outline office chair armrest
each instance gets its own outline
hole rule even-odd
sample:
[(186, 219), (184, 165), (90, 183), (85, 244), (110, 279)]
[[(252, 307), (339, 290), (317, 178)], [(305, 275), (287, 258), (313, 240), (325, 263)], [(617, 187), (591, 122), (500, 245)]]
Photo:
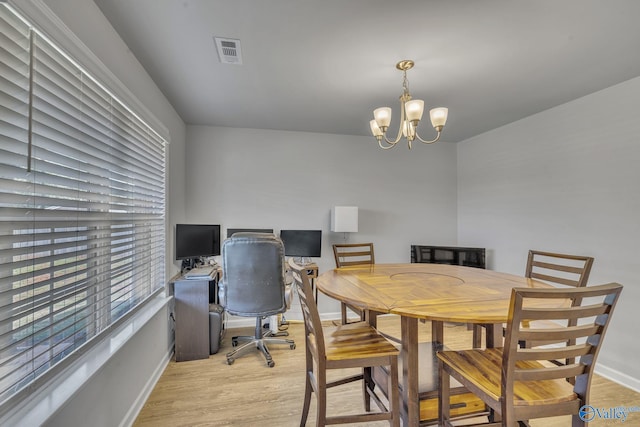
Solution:
[(222, 307), (226, 307), (226, 282), (223, 280), (221, 280), (218, 285), (218, 299), (219, 303)]

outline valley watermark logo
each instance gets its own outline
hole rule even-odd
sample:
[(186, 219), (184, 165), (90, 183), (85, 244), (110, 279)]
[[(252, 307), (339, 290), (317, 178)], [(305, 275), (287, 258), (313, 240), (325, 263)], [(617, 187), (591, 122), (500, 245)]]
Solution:
[(599, 408), (589, 405), (583, 405), (579, 411), (579, 417), (584, 421), (589, 422), (595, 419), (618, 420), (621, 422), (625, 422), (630, 412), (640, 412), (640, 407), (635, 406), (633, 407), (624, 407), (622, 406), (606, 408)]

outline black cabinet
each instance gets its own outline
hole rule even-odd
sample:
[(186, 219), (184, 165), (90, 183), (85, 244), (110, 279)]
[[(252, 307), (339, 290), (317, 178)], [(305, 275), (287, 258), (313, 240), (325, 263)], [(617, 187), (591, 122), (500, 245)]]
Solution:
[(411, 263), (431, 263), (457, 265), (481, 268), (486, 268), (485, 259), (485, 248), (453, 247), (445, 246), (411, 245)]
[(217, 302), (218, 273), (216, 271), (212, 278), (194, 279), (187, 279), (180, 276), (172, 281), (175, 300), (175, 358), (176, 362), (208, 358), (210, 353), (210, 321), (209, 317), (210, 303)]

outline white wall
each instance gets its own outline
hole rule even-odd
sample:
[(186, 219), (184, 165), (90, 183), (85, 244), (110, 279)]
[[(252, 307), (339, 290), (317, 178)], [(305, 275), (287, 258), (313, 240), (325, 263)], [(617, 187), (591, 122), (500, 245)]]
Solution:
[[(277, 233), (281, 229), (323, 229), (322, 257), (316, 260), (321, 272), (334, 267), (331, 243), (343, 241), (343, 234), (329, 232), (330, 208), (336, 205), (352, 205), (359, 207), (359, 232), (348, 235), (348, 242), (374, 242), (376, 262), (410, 262), (410, 244), (456, 244), (456, 149), (454, 144), (441, 143), (428, 146), (419, 145), (409, 151), (403, 146), (387, 151), (379, 149), (374, 138), (337, 135), (213, 127), (187, 126), (187, 133), (187, 194), (188, 218), (190, 222), (221, 223), (224, 232), (227, 228), (273, 228)], [(318, 308), (326, 314), (339, 312), (339, 305), (334, 301), (322, 297)]]
[(470, 139), (458, 144), (458, 229), (460, 245), (485, 246), (489, 251), (489, 268), (523, 275), (528, 249), (534, 249), (594, 256), (595, 260), (589, 284), (599, 284), (615, 281), (625, 285), (599, 359), (600, 371), (640, 390), (640, 367), (636, 362), (640, 347), (635, 328), (640, 319), (636, 305), (640, 298), (639, 262), (636, 253), (640, 236), (640, 191), (637, 187), (640, 183), (640, 77)]

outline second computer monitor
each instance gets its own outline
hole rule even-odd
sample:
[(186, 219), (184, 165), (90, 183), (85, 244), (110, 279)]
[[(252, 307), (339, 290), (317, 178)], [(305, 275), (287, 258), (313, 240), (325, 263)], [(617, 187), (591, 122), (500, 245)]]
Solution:
[(284, 244), (285, 252), (285, 256), (298, 257), (303, 257), (308, 258), (321, 256), (321, 252), (322, 230), (280, 230), (280, 237)]

